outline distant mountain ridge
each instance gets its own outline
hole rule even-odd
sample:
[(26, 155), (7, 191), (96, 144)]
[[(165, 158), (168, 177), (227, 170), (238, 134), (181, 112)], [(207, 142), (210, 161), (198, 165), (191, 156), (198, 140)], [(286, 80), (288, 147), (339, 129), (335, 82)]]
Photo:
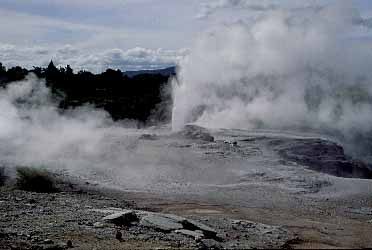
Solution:
[(128, 71), (123, 72), (123, 74), (131, 78), (138, 75), (145, 74), (159, 74), (163, 76), (171, 76), (176, 75), (176, 66), (174, 66), (170, 67), (161, 69), (149, 70)]

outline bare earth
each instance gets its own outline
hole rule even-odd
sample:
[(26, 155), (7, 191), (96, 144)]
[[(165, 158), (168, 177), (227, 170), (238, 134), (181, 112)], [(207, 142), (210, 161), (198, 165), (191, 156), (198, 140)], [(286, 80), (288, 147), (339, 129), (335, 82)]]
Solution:
[[(59, 175), (73, 183), (63, 193), (43, 194), (15, 190), (9, 186), (2, 187), (0, 194), (0, 249), (65, 249), (67, 240), (71, 240), (75, 249), (184, 248), (209, 248), (367, 248), (372, 246), (372, 181), (368, 179), (345, 178), (314, 171), (304, 160), (304, 154), (294, 158), (285, 157), (281, 153), (292, 145), (298, 149), (300, 145), (306, 145), (307, 149), (295, 154), (305, 153), (322, 160), (316, 163), (327, 171), (329, 165), (334, 170), (341, 166), (347, 173), (349, 161), (341, 156), (334, 157), (336, 144), (330, 144), (314, 135), (303, 135), (264, 131), (258, 132), (235, 130), (208, 131), (197, 127), (191, 127), (177, 134), (154, 130), (132, 132), (120, 137), (108, 136), (106, 148), (114, 149), (97, 155), (97, 159), (114, 158), (118, 155), (128, 155), (126, 163), (118, 162), (102, 170), (98, 164), (89, 169), (67, 169)], [(102, 209), (110, 210), (110, 207), (177, 215), (200, 222), (216, 230), (216, 237), (196, 237), (184, 235), (174, 231), (167, 232), (135, 222), (130, 225), (97, 224), (106, 215)], [(122, 240), (114, 239), (117, 231), (122, 232)], [(320, 152), (316, 148), (326, 148)]]

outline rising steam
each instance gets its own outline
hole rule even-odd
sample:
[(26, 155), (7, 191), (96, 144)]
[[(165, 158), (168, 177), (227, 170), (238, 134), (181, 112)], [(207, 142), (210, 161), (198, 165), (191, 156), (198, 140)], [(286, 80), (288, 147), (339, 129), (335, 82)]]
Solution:
[(344, 136), (370, 133), (372, 121), (372, 57), (371, 52), (352, 36), (360, 27), (355, 26), (355, 20), (360, 19), (359, 13), (353, 8), (351, 1), (337, 1), (338, 5), (295, 11), (271, 11), (251, 22), (240, 22), (218, 28), (200, 38), (196, 43), (190, 54), (181, 64), (178, 80), (174, 85), (173, 129), (180, 129), (187, 123), (194, 122), (206, 127), (233, 128), (263, 128), (286, 129), (307, 128), (340, 133)]
[[(189, 55), (180, 65), (178, 75), (174, 82), (174, 102), (172, 120), (173, 130), (181, 129), (185, 124), (194, 122), (209, 128), (235, 128), (310, 129), (335, 134), (352, 145), (352, 150), (370, 154), (372, 131), (372, 54), (361, 42), (353, 38), (356, 30), (355, 21), (361, 16), (352, 8), (351, 1), (343, 2), (337, 5), (319, 8), (309, 8), (300, 12), (275, 10), (271, 11), (251, 22), (241, 22), (222, 26), (204, 35), (197, 40)], [(143, 131), (129, 130), (121, 124), (114, 123), (105, 112), (86, 107), (73, 110), (61, 114), (44, 82), (31, 75), (26, 80), (9, 85), (0, 91), (0, 165), (42, 166), (77, 171), (81, 174), (88, 170), (102, 175), (115, 176), (122, 182), (135, 184), (146, 183), (145, 179), (171, 172), (179, 174), (169, 162), (183, 161), (182, 155), (176, 155), (154, 147), (145, 151), (138, 139)]]
[(91, 179), (99, 178), (102, 182), (107, 181), (111, 184), (125, 183), (128, 187), (132, 184), (137, 187), (145, 185), (158, 176), (152, 173), (161, 173), (161, 169), (154, 167), (162, 155), (155, 155), (149, 150), (137, 151), (139, 137), (144, 130), (138, 131), (132, 121), (113, 122), (105, 111), (95, 109), (87, 106), (61, 113), (53, 99), (50, 89), (46, 87), (45, 81), (36, 77), (31, 74), (23, 81), (11, 83), (5, 88), (0, 88), (0, 166), (7, 166), (10, 170), (17, 166), (44, 167), (54, 171), (61, 170)]
[(68, 151), (75, 151), (74, 147), (78, 146), (78, 150), (85, 154), (94, 153), (90, 151), (95, 149), (102, 138), (108, 120), (105, 113), (101, 111), (88, 110), (88, 108), (72, 111), (67, 115), (61, 115), (52, 99), (50, 89), (46, 87), (45, 82), (30, 74), (26, 80), (10, 84), (4, 89), (0, 90), (0, 137), (1, 145), (0, 149), (2, 165), (7, 163), (23, 165), (36, 164), (45, 165), (50, 159), (57, 158)]

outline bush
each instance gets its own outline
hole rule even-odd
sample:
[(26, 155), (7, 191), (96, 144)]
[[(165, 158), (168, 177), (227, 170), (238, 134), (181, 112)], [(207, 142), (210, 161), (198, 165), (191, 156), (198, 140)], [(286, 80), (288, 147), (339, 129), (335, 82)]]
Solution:
[(5, 175), (5, 171), (4, 167), (0, 167), (0, 187), (4, 185), (5, 185), (6, 179), (7, 181), (7, 176)]
[(16, 187), (21, 190), (37, 192), (42, 193), (48, 193), (57, 192), (58, 190), (56, 187), (54, 177), (45, 170), (27, 167), (18, 167), (16, 170), (17, 174), (16, 183)]

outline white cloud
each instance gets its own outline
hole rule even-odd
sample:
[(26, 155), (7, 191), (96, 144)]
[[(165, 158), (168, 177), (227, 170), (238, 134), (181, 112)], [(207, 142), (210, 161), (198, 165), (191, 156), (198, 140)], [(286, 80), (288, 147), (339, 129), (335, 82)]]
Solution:
[[(67, 40), (74, 41), (78, 41), (82, 35), (87, 36), (96, 32), (104, 31), (106, 27), (93, 26), (62, 20), (46, 17), (28, 14), (12, 11), (0, 9), (0, 40), (2, 43), (19, 44), (27, 44), (47, 43), (51, 42), (55, 43), (59, 43), (58, 40), (61, 40), (61, 44)], [(48, 33), (54, 32), (55, 37), (48, 37)], [(70, 34), (67, 38), (65, 35), (66, 33)], [(60, 38), (64, 35), (64, 39)]]
[(9, 67), (19, 65), (29, 68), (33, 66), (46, 66), (51, 59), (59, 66), (71, 65), (74, 69), (79, 70), (83, 69), (95, 72), (99, 72), (109, 68), (125, 70), (155, 69), (172, 66), (178, 63), (187, 53), (186, 49), (173, 50), (157, 49), (152, 49), (137, 47), (126, 50), (118, 49), (110, 49), (94, 53), (81, 50), (71, 45), (66, 45), (59, 47), (33, 46), (35, 47), (23, 47), (7, 44), (0, 44), (0, 62)]
[(84, 9), (93, 8), (109, 8), (113, 9), (124, 6), (131, 1), (125, 0), (107, 0), (103, 1), (99, 0), (62, 0), (64, 1), (56, 0), (34, 0), (30, 1), (18, 0), (2, 0), (4, 6), (11, 6), (22, 5), (25, 7), (32, 6), (36, 6), (41, 7), (39, 6), (58, 8), (67, 8), (71, 9), (78, 8)]
[(215, 14), (221, 10), (225, 10), (232, 9), (235, 11), (243, 11), (247, 12), (251, 14), (277, 10), (298, 11), (305, 10), (309, 8), (317, 8), (330, 5), (331, 4), (338, 4), (342, 2), (348, 3), (351, 7), (351, 1), (345, 0), (319, 0), (305, 1), (283, 0), (278, 1), (276, 0), (203, 0), (200, 5), (201, 5), (201, 9), (197, 16), (200, 19), (204, 19), (209, 17)]
[(156, 49), (156, 50), (138, 47), (126, 50), (116, 49), (112, 49), (104, 51), (100, 53), (95, 54), (81, 57), (76, 60), (70, 60), (71, 62), (74, 61), (71, 65), (80, 65), (88, 68), (94, 71), (101, 71), (109, 67), (117, 69), (116, 68), (124, 70), (130, 70), (153, 69), (163, 68), (175, 65), (184, 57), (188, 50), (183, 49), (177, 50), (172, 50)]
[[(157, 48), (165, 48), (178, 54), (184, 54), (180, 48), (192, 46), (192, 42), (199, 33), (212, 27), (219, 26), (223, 23), (233, 23), (241, 20), (250, 21), (257, 19), (260, 15), (277, 8), (290, 8), (298, 10), (307, 6), (311, 6), (309, 2), (288, 0), (275, 1), (271, 0), (205, 0), (201, 1), (194, 0), (109, 0), (104, 2), (96, 0), (68, 0), (64, 1), (50, 0), (35, 0), (31, 1), (15, 0), (2, 0), (0, 11), (0, 42), (2, 47), (0, 57), (0, 61), (4, 61), (9, 65), (24, 65), (28, 67), (47, 63), (52, 57), (63, 64), (68, 63), (76, 67), (85, 67), (99, 71), (108, 65), (112, 67), (124, 68), (129, 67), (134, 68), (163, 66), (178, 60), (178, 56), (163, 50), (157, 53)], [(368, 27), (372, 21), (358, 17), (355, 22)], [(357, 35), (361, 37), (369, 35), (367, 29), (363, 27)], [(202, 7), (199, 17), (214, 17), (196, 20), (194, 14)], [(315, 0), (310, 3), (324, 4), (332, 0)], [(147, 48), (152, 52), (131, 50), (136, 47)], [(128, 53), (142, 53), (143, 58)], [(120, 53), (113, 52), (115, 48), (120, 49)], [(106, 62), (99, 62), (100, 58)]]
[(237, 0), (217, 0), (211, 1), (213, 0), (208, 0), (201, 3), (201, 10), (197, 16), (197, 18), (201, 19), (206, 18), (211, 15), (215, 12), (221, 9), (233, 8), (248, 9), (246, 10), (256, 11), (260, 11), (258, 12), (264, 11), (271, 10), (279, 8), (278, 4), (269, 3), (266, 1), (259, 1)]

